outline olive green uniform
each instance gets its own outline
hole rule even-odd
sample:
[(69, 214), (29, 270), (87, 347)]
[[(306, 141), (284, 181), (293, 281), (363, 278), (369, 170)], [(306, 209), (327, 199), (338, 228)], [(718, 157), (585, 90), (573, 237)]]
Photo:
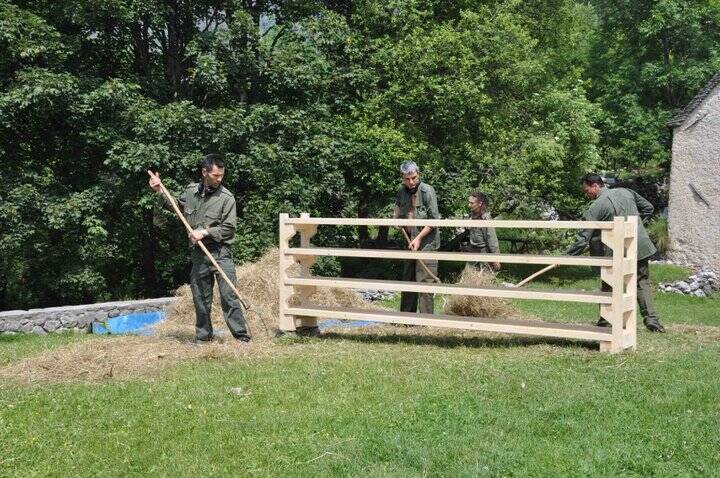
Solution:
[[(617, 216), (639, 216), (643, 221), (652, 215), (654, 208), (647, 200), (634, 191), (623, 188), (602, 188), (600, 193), (590, 206), (584, 215), (584, 220), (591, 221), (611, 221)], [(649, 277), (649, 258), (658, 251), (648, 236), (642, 221), (638, 221), (637, 297), (641, 314), (644, 318), (645, 326), (649, 323), (658, 323), (653, 300), (653, 292)], [(601, 242), (601, 231), (597, 229), (584, 229), (578, 235), (578, 239), (567, 251), (567, 255), (580, 255), (589, 244), (591, 256), (612, 256), (612, 251)], [(611, 291), (610, 286), (603, 282), (602, 291)]]
[[(193, 229), (206, 229), (209, 235), (202, 241), (218, 264), (232, 282), (236, 282), (235, 267), (230, 246), (234, 240), (236, 228), (236, 202), (233, 194), (222, 185), (215, 190), (210, 191), (203, 188), (199, 182), (189, 185), (176, 199), (187, 221)], [(201, 340), (210, 340), (213, 336), (212, 324), (210, 319), (215, 278), (215, 268), (199, 247), (190, 242), (192, 267), (190, 282), (196, 314), (196, 339)], [(240, 301), (228, 284), (221, 278), (218, 285), (224, 317), (233, 337), (241, 339), (248, 338), (246, 326)], [(170, 206), (166, 199), (165, 205)]]
[[(494, 228), (488, 227), (474, 227), (469, 228), (452, 240), (453, 243), (462, 243), (461, 249), (466, 252), (491, 253), (499, 253), (499, 242)], [(489, 212), (485, 212), (478, 216), (470, 216), (474, 220), (491, 220), (492, 216)], [(468, 262), (466, 266), (484, 269), (488, 267), (486, 262)]]
[[(401, 186), (398, 191), (395, 204), (399, 210), (399, 218), (406, 219), (440, 219), (436, 193), (432, 186), (421, 182), (415, 194), (411, 195), (405, 187)], [(419, 307), (419, 313), (434, 313), (433, 294), (420, 294), (412, 292), (402, 292), (400, 310), (407, 312), (417, 312)], [(404, 262), (402, 281), (430, 282), (434, 280), (416, 260), (409, 260)], [(437, 228), (433, 228), (428, 235), (423, 238), (419, 250), (425, 251), (438, 250), (440, 245), (440, 236)], [(430, 271), (437, 275), (438, 265), (437, 260), (423, 260), (425, 264)], [(415, 238), (423, 228), (414, 227), (407, 228), (411, 239)]]

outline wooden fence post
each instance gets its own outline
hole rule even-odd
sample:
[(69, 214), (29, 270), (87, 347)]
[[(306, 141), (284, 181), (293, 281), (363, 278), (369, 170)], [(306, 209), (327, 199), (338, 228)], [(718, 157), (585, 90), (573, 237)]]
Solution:
[[(295, 316), (296, 326), (296, 330), (300, 333), (306, 335), (317, 335), (319, 331), (317, 317), (307, 316)], [(317, 225), (300, 225), (295, 227), (300, 233), (300, 247), (305, 248), (311, 247), (310, 240), (314, 237), (317, 232)], [(309, 256), (299, 256), (294, 259), (300, 264), (300, 277), (310, 277), (310, 268), (317, 260), (316, 256), (307, 255)], [(294, 286), (294, 299), (301, 303), (314, 294), (317, 290), (317, 286)], [(301, 213), (300, 217), (306, 219), (310, 218), (310, 213)]]
[(637, 261), (638, 231), (638, 216), (629, 216), (626, 221), (625, 228), (624, 243), (626, 252), (625, 257), (623, 274), (625, 283), (626, 293), (624, 298), (623, 319), (625, 330), (625, 341), (622, 347), (636, 350), (637, 346)]
[(289, 243), (296, 233), (295, 227), (287, 224), (286, 221), (290, 216), (283, 212), (279, 216), (279, 276), (278, 280), (279, 294), (279, 328), (281, 332), (292, 332), (296, 331), (296, 327), (294, 317), (286, 312), (290, 306), (289, 302), (293, 294), (293, 287), (286, 285), (288, 277), (288, 270), (294, 263), (293, 257), (286, 254), (290, 246)]

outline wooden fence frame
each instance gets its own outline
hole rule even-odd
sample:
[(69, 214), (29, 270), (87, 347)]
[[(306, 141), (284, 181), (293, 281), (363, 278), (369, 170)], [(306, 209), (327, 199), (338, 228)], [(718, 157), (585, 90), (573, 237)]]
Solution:
[[(579, 221), (465, 220), (424, 220), (345, 218), (314, 218), (304, 212), (299, 218), (292, 218), (287, 214), (279, 214), (279, 288), (280, 308), (279, 327), (282, 333), (317, 328), (319, 318), (346, 319), (455, 328), (460, 329), (598, 341), (601, 351), (614, 353), (627, 349), (635, 350), (637, 341), (637, 216), (617, 217), (612, 221), (599, 222)], [(520, 254), (496, 254), (461, 252), (334, 248), (315, 247), (310, 242), (320, 225), (341, 226), (400, 226), (524, 228), (565, 229), (601, 229), (601, 241), (613, 252), (611, 257), (534, 255)], [(532, 289), (486, 286), (480, 287), (452, 284), (310, 276), (310, 269), (319, 256), (436, 260), (589, 266), (601, 267), (601, 280), (611, 286), (611, 292), (552, 289)], [(508, 298), (550, 300), (600, 304), (600, 315), (613, 326), (608, 328), (586, 325), (556, 323), (528, 320), (467, 317), (449, 315), (332, 308), (308, 304), (306, 299), (312, 295), (318, 286), (355, 289), (371, 289)], [(300, 275), (290, 277), (287, 270), (296, 263), (300, 265)], [(300, 247), (290, 247), (290, 240), (300, 233)]]

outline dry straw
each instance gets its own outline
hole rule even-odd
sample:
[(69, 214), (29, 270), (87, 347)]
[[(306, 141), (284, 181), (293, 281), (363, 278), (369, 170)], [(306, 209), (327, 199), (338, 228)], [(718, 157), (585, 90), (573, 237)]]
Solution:
[[(252, 306), (246, 316), (253, 334), (253, 341), (249, 344), (238, 342), (231, 337), (224, 322), (216, 288), (212, 312), (213, 327), (217, 333), (215, 341), (201, 346), (193, 346), (195, 314), (190, 289), (186, 284), (176, 291), (177, 299), (168, 311), (167, 319), (155, 328), (155, 334), (145, 337), (128, 335), (91, 339), (55, 349), (36, 356), (27, 358), (0, 368), (0, 378), (18, 381), (25, 383), (67, 381), (99, 381), (115, 378), (126, 378), (136, 376), (153, 376), (159, 370), (181, 361), (197, 359), (243, 357), (256, 356), (270, 353), (274, 347), (271, 339), (277, 332), (277, 320), (279, 312), (278, 275), (279, 254), (277, 249), (271, 249), (258, 261), (237, 267), (237, 286), (242, 295)], [(350, 290), (320, 288), (308, 301), (320, 305), (338, 307), (369, 308), (374, 307)]]
[[(504, 318), (515, 317), (519, 314), (506, 300), (490, 297), (464, 296), (450, 296), (448, 299), (444, 309), (447, 314), (470, 317), (491, 318)], [(495, 282), (495, 277), (493, 273), (470, 266), (465, 268), (460, 277), (458, 283), (464, 285), (477, 287), (484, 286), (492, 286)]]
[[(277, 319), (279, 314), (278, 273), (279, 254), (277, 249), (271, 249), (258, 262), (242, 265), (237, 268), (237, 288), (252, 307), (246, 316), (253, 334), (253, 341), (249, 344), (238, 342), (231, 337), (224, 322), (218, 296), (216, 291), (212, 312), (212, 322), (217, 335), (214, 342), (200, 346), (193, 346), (195, 316), (191, 292), (187, 285), (177, 289), (177, 300), (168, 312), (167, 319), (155, 329), (155, 334), (148, 336), (114, 336), (85, 340), (12, 363), (0, 369), (0, 379), (10, 379), (24, 383), (71, 381), (98, 381), (136, 377), (151, 377), (168, 366), (186, 360), (256, 357), (271, 354), (277, 354), (282, 347), (275, 347), (272, 338), (277, 332)], [(476, 297), (453, 297), (448, 302), (445, 311), (450, 314), (486, 317), (508, 317), (514, 315), (513, 310), (507, 302), (499, 299)], [(322, 306), (371, 309), (378, 308), (351, 290), (319, 288), (306, 302)], [(486, 285), (492, 282), (492, 275), (474, 270), (465, 270), (459, 281), (464, 284)], [(374, 328), (373, 334), (383, 334), (396, 328), (386, 327), (381, 329)], [(353, 331), (335, 330), (341, 334)], [(298, 269), (291, 269), (291, 275), (297, 273)]]

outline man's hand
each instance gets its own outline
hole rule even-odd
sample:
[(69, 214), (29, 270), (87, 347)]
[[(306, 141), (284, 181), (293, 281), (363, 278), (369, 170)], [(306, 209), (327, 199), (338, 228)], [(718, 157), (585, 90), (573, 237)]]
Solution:
[(491, 263), (491, 268), (496, 272), (501, 270), (501, 264), (498, 262), (493, 262), (495, 263)]
[(408, 247), (409, 249), (413, 251), (417, 251), (420, 249), (421, 243), (421, 237), (417, 237), (411, 241)]
[(154, 175), (156, 176), (151, 176), (149, 180), (149, 186), (156, 192), (160, 192), (161, 190), (161, 181), (159, 177), (159, 174)]
[(208, 234), (207, 230), (203, 229), (197, 229), (190, 232), (189, 231), (188, 236), (194, 245), (195, 244), (205, 238)]

